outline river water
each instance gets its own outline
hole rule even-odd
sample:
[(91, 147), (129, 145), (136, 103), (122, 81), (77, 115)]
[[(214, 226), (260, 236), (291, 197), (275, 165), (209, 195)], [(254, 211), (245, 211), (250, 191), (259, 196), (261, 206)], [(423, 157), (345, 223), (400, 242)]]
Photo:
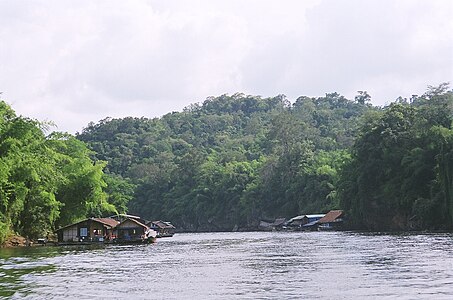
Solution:
[(171, 238), (158, 239), (157, 243), (149, 245), (127, 246), (113, 245), (98, 247), (41, 247), (0, 249), (0, 299), (219, 299), (430, 299), (453, 299), (453, 234), (369, 234), (346, 232), (250, 232), (246, 233), (213, 233), (177, 234)]

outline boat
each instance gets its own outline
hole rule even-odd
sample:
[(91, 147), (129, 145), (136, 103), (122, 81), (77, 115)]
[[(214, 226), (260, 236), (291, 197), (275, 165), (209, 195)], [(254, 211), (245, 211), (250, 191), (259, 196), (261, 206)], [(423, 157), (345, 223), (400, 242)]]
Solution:
[(169, 222), (159, 220), (157, 221), (152, 221), (148, 223), (147, 224), (148, 227), (156, 231), (157, 233), (157, 238), (167, 237), (171, 237), (175, 234), (175, 230), (176, 228)]
[(319, 230), (317, 231), (328, 231), (335, 230), (335, 228), (333, 225), (332, 227), (330, 223), (327, 223), (323, 224), (319, 224), (317, 229)]
[(322, 218), (318, 221), (318, 229), (319, 231), (323, 231), (338, 230), (342, 228), (343, 222), (344, 212), (341, 210), (331, 210)]
[(157, 232), (135, 219), (131, 218), (127, 218), (115, 227), (115, 231), (116, 235), (114, 239), (113, 238), (113, 243), (129, 244), (146, 243), (152, 243), (156, 241), (157, 236)]
[(89, 218), (61, 228), (57, 230), (58, 241), (57, 245), (68, 245), (119, 244), (117, 243), (126, 244), (151, 243), (155, 242), (158, 232), (143, 224), (141, 220), (127, 216), (120, 221), (112, 218)]

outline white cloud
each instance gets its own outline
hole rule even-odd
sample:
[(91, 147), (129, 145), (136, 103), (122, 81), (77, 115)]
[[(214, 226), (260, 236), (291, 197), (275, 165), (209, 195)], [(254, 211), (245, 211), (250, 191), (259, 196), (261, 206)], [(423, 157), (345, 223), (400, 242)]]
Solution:
[(448, 0), (384, 0), (264, 1), (260, 0), (200, 1), (36, 1), (0, 1), (0, 91), (18, 113), (42, 120), (54, 120), (60, 130), (79, 131), (90, 121), (97, 121), (105, 117), (142, 116), (152, 117), (162, 115), (173, 110), (180, 110), (191, 103), (203, 101), (208, 96), (239, 92), (269, 96), (285, 93), (292, 100), (301, 95), (319, 96), (325, 93), (336, 91), (352, 98), (358, 90), (368, 90), (377, 105), (387, 103), (400, 95), (408, 97), (414, 93), (422, 93), (427, 85), (453, 80), (453, 47), (451, 39), (453, 35), (452, 2)]

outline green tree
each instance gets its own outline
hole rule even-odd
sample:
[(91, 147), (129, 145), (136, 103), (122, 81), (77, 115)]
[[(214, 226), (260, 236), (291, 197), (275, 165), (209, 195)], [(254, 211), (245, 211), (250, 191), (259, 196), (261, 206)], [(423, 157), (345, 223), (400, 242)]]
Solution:
[(450, 134), (453, 114), (453, 95), (443, 86), (437, 89), (431, 88), (423, 96), (413, 98), (411, 103), (399, 101), (388, 106), (380, 114), (374, 114), (363, 123), (360, 135), (354, 144), (351, 162), (344, 168), (339, 185), (341, 206), (346, 209), (357, 227), (375, 230), (390, 229), (404, 230), (409, 229), (442, 229), (451, 228), (451, 166), (453, 158), (450, 154), (451, 142)]

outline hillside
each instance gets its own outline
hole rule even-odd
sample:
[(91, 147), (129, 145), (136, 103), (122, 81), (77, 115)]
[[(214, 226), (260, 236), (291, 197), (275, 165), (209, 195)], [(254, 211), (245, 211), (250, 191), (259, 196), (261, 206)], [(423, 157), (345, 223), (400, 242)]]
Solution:
[(95, 152), (94, 160), (108, 161), (105, 171), (118, 182), (130, 187), (126, 193), (117, 185), (118, 195), (132, 199), (128, 205), (129, 213), (142, 214), (145, 218), (170, 220), (182, 230), (230, 230), (234, 227), (245, 229), (256, 228), (259, 220), (294, 216), (301, 213), (316, 213), (336, 209), (346, 209), (351, 228), (375, 230), (451, 229), (453, 217), (453, 140), (452, 136), (453, 96), (446, 83), (436, 87), (429, 87), (425, 94), (407, 99), (401, 98), (385, 107), (372, 107), (367, 92), (361, 92), (351, 101), (336, 93), (317, 98), (301, 97), (292, 104), (283, 96), (268, 98), (239, 94), (208, 98), (202, 104), (193, 104), (181, 112), (174, 112), (155, 119), (139, 118), (105, 119), (84, 129), (77, 137)]
[(347, 222), (351, 229), (372, 230), (453, 230), (453, 93), (445, 83), (437, 87), (429, 87), (425, 94), (407, 99), (401, 98), (385, 107), (372, 107), (365, 91), (351, 101), (335, 93), (316, 98), (301, 97), (291, 104), (282, 96), (267, 98), (239, 94), (209, 98), (201, 104), (193, 104), (181, 112), (174, 112), (155, 119), (139, 118), (107, 119), (91, 124), (76, 136), (55, 132), (48, 134), (48, 124), (18, 116), (4, 101), (0, 103), (0, 245), (9, 236), (19, 235), (32, 239), (49, 235), (57, 228), (88, 217), (99, 217), (116, 213), (138, 214), (147, 219), (171, 220), (180, 230), (193, 231), (247, 230), (256, 228), (260, 220), (341, 209), (346, 210)]
[(359, 127), (360, 119), (365, 113), (378, 110), (364, 101), (351, 101), (335, 93), (317, 98), (300, 97), (293, 105), (283, 96), (264, 98), (239, 94), (209, 98), (201, 104), (193, 104), (181, 112), (174, 112), (155, 119), (140, 118), (106, 119), (90, 125), (77, 137), (96, 152), (95, 159), (109, 162), (105, 171), (116, 175), (137, 186), (129, 207), (129, 213), (138, 213), (147, 218), (172, 220), (178, 227), (188, 230), (231, 230), (236, 224), (240, 227), (254, 227), (260, 219), (295, 215), (301, 212), (317, 212), (339, 207), (338, 200), (335, 196), (339, 169), (351, 159), (348, 150), (352, 145)]

